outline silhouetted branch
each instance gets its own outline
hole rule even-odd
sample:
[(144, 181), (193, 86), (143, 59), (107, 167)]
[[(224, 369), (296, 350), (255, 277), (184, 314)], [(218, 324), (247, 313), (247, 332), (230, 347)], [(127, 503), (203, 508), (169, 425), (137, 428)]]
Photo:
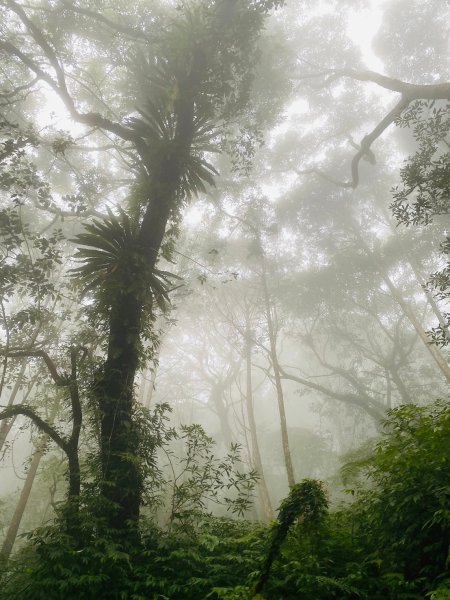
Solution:
[(281, 378), (291, 380), (305, 386), (320, 392), (325, 395), (348, 404), (354, 405), (368, 413), (371, 416), (378, 422), (384, 418), (384, 406), (373, 399), (365, 395), (337, 392), (326, 387), (295, 375), (288, 373), (280, 366), (279, 367)]
[(295, 173), (299, 175), (308, 175), (313, 174), (331, 183), (341, 187), (348, 188), (352, 188), (353, 186), (352, 182), (345, 182), (339, 181), (331, 177), (321, 170), (316, 168), (312, 168), (310, 169), (302, 169), (304, 170), (295, 169)]
[[(404, 109), (414, 100), (450, 100), (450, 83), (426, 84), (413, 84), (389, 77), (373, 71), (360, 71), (348, 69), (329, 70), (300, 77), (297, 79), (308, 79), (325, 77), (323, 85), (328, 85), (344, 76), (358, 81), (371, 82), (385, 89), (396, 92), (401, 94), (401, 98), (391, 111), (380, 121), (372, 131), (362, 139), (358, 151), (352, 159), (351, 168), (351, 182), (337, 182), (316, 168), (299, 173), (312, 172), (342, 187), (350, 187), (354, 189), (359, 185), (359, 161), (365, 156), (373, 163), (373, 154), (370, 148), (372, 144), (401, 114)], [(356, 144), (351, 140), (352, 146)]]
[(78, 122), (99, 129), (105, 129), (125, 140), (133, 142), (140, 151), (145, 150), (142, 138), (133, 130), (93, 112), (79, 113), (68, 90), (64, 71), (53, 49), (47, 41), (43, 33), (26, 14), (22, 7), (13, 0), (7, 0), (7, 5), (18, 16), (42, 51), (48, 60), (55, 74), (56, 81), (49, 75), (31, 58), (10, 42), (6, 41), (0, 41), (0, 49), (16, 57), (36, 75), (38, 79), (46, 82), (60, 97), (70, 114)]
[(8, 419), (14, 416), (21, 415), (28, 417), (41, 431), (49, 436), (66, 454), (70, 453), (67, 441), (63, 439), (53, 427), (37, 415), (31, 407), (23, 405), (13, 405), (0, 412), (0, 420)]
[(55, 364), (48, 354), (42, 350), (28, 350), (0, 350), (0, 356), (11, 358), (23, 358), (27, 357), (34, 358), (42, 358), (46, 365), (53, 380), (57, 386), (65, 386), (69, 385), (69, 379), (60, 375), (58, 372)]
[(21, 92), (29, 89), (33, 87), (38, 80), (38, 77), (36, 77), (27, 83), (7, 91), (0, 91), (0, 100), (14, 98)]
[(122, 33), (130, 37), (148, 42), (148, 35), (140, 30), (115, 22), (98, 12), (76, 6), (68, 0), (61, 0), (66, 9), (69, 9), (76, 13), (90, 17), (104, 24), (111, 29), (120, 33)]

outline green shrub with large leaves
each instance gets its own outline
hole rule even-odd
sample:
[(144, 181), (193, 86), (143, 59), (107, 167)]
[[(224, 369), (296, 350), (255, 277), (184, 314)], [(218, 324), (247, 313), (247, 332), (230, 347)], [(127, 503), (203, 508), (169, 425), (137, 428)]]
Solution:
[(358, 529), (359, 542), (372, 551), (384, 576), (407, 582), (416, 582), (416, 588), (421, 591), (428, 591), (445, 579), (448, 566), (450, 534), (450, 407), (447, 401), (439, 400), (428, 406), (405, 405), (391, 411), (385, 425), (384, 432), (372, 456), (361, 469), (363, 475), (372, 482), (373, 487), (360, 492), (355, 507), (355, 517)]
[[(92, 522), (91, 511), (82, 512), (81, 519), (86, 540), (79, 549), (61, 527), (44, 529), (34, 535), (32, 542), (10, 564), (3, 577), (0, 598), (36, 599), (41, 598), (66, 598), (68, 589), (77, 593), (77, 598), (100, 600), (104, 598), (195, 600), (201, 599), (224, 600), (330, 600), (410, 600), (414, 599), (447, 600), (450, 592), (447, 570), (450, 526), (450, 407), (442, 400), (425, 407), (405, 405), (390, 412), (381, 437), (370, 456), (356, 463), (359, 482), (354, 491), (356, 501), (326, 515), (326, 500), (320, 483), (308, 480), (294, 486), (296, 494), (283, 501), (278, 521), (269, 528), (253, 522), (212, 517), (203, 502), (215, 480), (215, 463), (201, 495), (201, 470), (191, 469), (183, 480), (193, 486), (191, 490), (183, 484), (180, 497), (189, 512), (183, 513), (182, 526), (161, 529), (152, 518), (142, 524), (142, 546), (125, 552)], [(193, 464), (204, 465), (203, 448), (210, 456), (209, 441), (201, 430), (187, 431), (200, 445), (200, 453)], [(276, 540), (276, 550), (263, 589), (255, 597), (255, 589)], [(152, 448), (166, 443), (164, 435), (161, 440), (148, 441)], [(189, 516), (189, 528), (184, 527)]]

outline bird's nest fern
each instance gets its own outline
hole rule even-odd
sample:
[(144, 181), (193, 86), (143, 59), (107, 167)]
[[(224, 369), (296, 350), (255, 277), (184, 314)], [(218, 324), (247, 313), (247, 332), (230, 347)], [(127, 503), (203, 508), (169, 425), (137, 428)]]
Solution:
[(169, 301), (169, 293), (175, 279), (181, 278), (166, 271), (148, 268), (147, 261), (138, 238), (138, 227), (123, 210), (119, 209), (118, 217), (108, 210), (108, 215), (102, 219), (97, 219), (85, 225), (85, 232), (78, 234), (72, 241), (78, 245), (74, 258), (83, 264), (71, 269), (72, 276), (78, 278), (82, 286), (82, 296), (91, 295), (104, 308), (108, 309), (118, 294), (135, 293), (145, 304), (155, 301), (162, 311), (166, 311)]

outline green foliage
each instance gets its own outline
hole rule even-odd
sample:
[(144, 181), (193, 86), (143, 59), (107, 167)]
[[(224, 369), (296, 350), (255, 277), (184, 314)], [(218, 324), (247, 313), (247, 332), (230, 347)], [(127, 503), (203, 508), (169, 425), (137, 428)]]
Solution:
[(263, 590), (268, 581), (272, 565), (279, 554), (282, 545), (288, 534), (291, 527), (297, 518), (301, 520), (302, 528), (304, 532), (316, 530), (327, 512), (328, 502), (324, 492), (322, 483), (310, 479), (306, 479), (301, 482), (291, 487), (289, 495), (281, 502), (277, 522), (273, 525), (270, 545), (255, 589), (258, 593)]
[[(409, 157), (401, 171), (402, 186), (394, 189), (394, 200), (391, 206), (394, 215), (398, 221), (406, 225), (429, 225), (436, 216), (450, 214), (450, 160), (449, 143), (450, 121), (450, 103), (443, 101), (438, 102), (421, 100), (412, 103), (397, 122), (398, 126), (410, 128), (418, 145), (416, 153)], [(444, 267), (431, 275), (428, 286), (439, 300), (448, 300), (450, 289), (450, 239), (447, 235), (441, 245), (441, 251), (447, 263)], [(429, 331), (431, 342), (444, 347), (450, 342), (449, 335), (450, 315), (443, 311), (443, 316), (439, 324)]]
[[(151, 270), (147, 268), (147, 261), (139, 236), (137, 224), (120, 208), (118, 217), (110, 211), (104, 219), (96, 219), (85, 225), (85, 231), (71, 240), (79, 246), (74, 257), (84, 264), (70, 270), (73, 276), (80, 280), (83, 286), (82, 295), (91, 294), (96, 301), (95, 306), (97, 318), (102, 315), (106, 317), (119, 296), (123, 294), (124, 286), (128, 293), (133, 291), (141, 297), (151, 321), (154, 316), (154, 304), (163, 312), (167, 311), (169, 304), (169, 294), (174, 281), (181, 278), (166, 271), (155, 269)], [(144, 337), (152, 329), (147, 327), (143, 333)]]
[[(200, 428), (183, 428), (178, 441), (188, 444), (187, 459), (179, 459), (179, 491), (174, 495), (181, 501), (179, 524), (162, 530), (153, 519), (142, 522), (142, 539), (140, 544), (125, 551), (111, 540), (107, 530), (92, 520), (93, 510), (80, 509), (80, 537), (76, 540), (66, 533), (64, 527), (54, 527), (34, 532), (29, 543), (8, 566), (3, 575), (0, 598), (37, 599), (41, 598), (58, 599), (72, 595), (84, 599), (154, 598), (180, 600), (216, 599), (229, 600), (271, 599), (278, 600), (408, 600), (423, 598), (445, 600), (449, 592), (446, 567), (449, 524), (449, 443), (450, 410), (444, 402), (439, 401), (428, 407), (404, 406), (391, 412), (385, 424), (385, 431), (371, 456), (359, 465), (363, 475), (372, 479), (371, 488), (357, 490), (355, 503), (327, 515), (327, 501), (320, 483), (308, 479), (293, 487), (291, 493), (281, 504), (278, 521), (270, 527), (208, 515), (206, 499), (214, 489), (214, 466), (202, 480), (202, 464), (207, 466), (211, 452), (210, 441)], [(155, 461), (155, 448), (177, 441), (164, 419), (165, 410), (162, 406), (152, 417), (159, 436), (148, 440), (147, 446)], [(268, 557), (273, 557), (264, 587), (256, 596), (254, 590), (268, 564)], [(158, 466), (149, 460), (149, 473), (158, 478)], [(100, 502), (93, 493), (89, 502)]]
[[(0, 250), (2, 259), (0, 265), (1, 294), (3, 299), (19, 294), (33, 299), (38, 306), (45, 297), (57, 298), (57, 286), (52, 276), (55, 270), (62, 262), (60, 245), (62, 238), (61, 231), (57, 230), (46, 235), (40, 235), (31, 231), (27, 218), (27, 212), (19, 203), (16, 207), (0, 209)], [(21, 313), (17, 318), (29, 322), (34, 318), (31, 306)]]
[(233, 444), (225, 457), (221, 459), (216, 457), (213, 452), (214, 440), (208, 436), (200, 425), (195, 424), (188, 426), (182, 426), (178, 437), (183, 444), (183, 450), (179, 459), (175, 461), (173, 452), (166, 452), (173, 475), (168, 484), (170, 491), (170, 506), (169, 525), (175, 524), (179, 529), (188, 532), (192, 530), (211, 505), (217, 504), (225, 507), (227, 511), (242, 516), (251, 507), (254, 489), (258, 479), (256, 471), (247, 472), (238, 468), (241, 461), (239, 444)]
[(446, 141), (450, 128), (450, 107), (448, 103), (444, 102), (417, 100), (410, 105), (402, 114), (396, 125), (403, 127), (410, 128), (418, 145), (418, 149), (414, 155), (409, 157), (401, 171), (402, 187), (394, 189), (394, 200), (391, 206), (394, 215), (398, 220), (406, 225), (429, 224), (435, 215), (446, 214), (450, 211), (449, 199), (450, 185), (450, 155)]
[(65, 532), (64, 521), (48, 528), (42, 528), (32, 533), (28, 543), (7, 566), (3, 573), (0, 599), (13, 597), (19, 600), (44, 599), (57, 600), (68, 597), (89, 599), (167, 598), (185, 600), (206, 597), (215, 588), (233, 586), (245, 581), (248, 573), (254, 570), (261, 551), (264, 532), (259, 526), (245, 522), (206, 516), (198, 517), (195, 528), (186, 533), (179, 528), (170, 532), (157, 528), (151, 521), (145, 524), (141, 543), (127, 550), (115, 543), (101, 523), (92, 520), (92, 510), (82, 510), (79, 521), (82, 540), (74, 538)]
[(429, 407), (403, 406), (390, 412), (382, 439), (377, 445), (371, 463), (363, 470), (374, 484), (374, 488), (360, 493), (355, 509), (361, 524), (360, 534), (379, 554), (387, 564), (391, 564), (409, 580), (423, 578), (430, 583), (446, 570), (450, 537), (450, 417), (450, 408), (447, 401), (437, 401)]
[[(166, 534), (155, 530), (151, 536), (145, 538), (145, 564), (141, 568), (147, 579), (154, 586), (152, 592), (171, 599), (188, 600), (196, 600), (200, 598), (228, 598), (249, 597), (243, 594), (247, 589), (245, 583), (248, 575), (254, 571), (264, 546), (265, 530), (258, 525), (247, 522), (221, 518), (207, 517), (198, 522), (196, 532), (188, 535), (179, 530)], [(242, 595), (236, 596), (236, 588), (240, 588)]]
[[(23, 600), (46, 598), (53, 599), (72, 597), (84, 599), (173, 598), (198, 598), (200, 593), (206, 597), (213, 587), (239, 584), (255, 566), (262, 544), (259, 525), (211, 516), (212, 504), (218, 504), (236, 514), (241, 514), (249, 507), (257, 477), (255, 472), (247, 473), (240, 468), (239, 446), (235, 445), (223, 459), (213, 455), (213, 440), (197, 425), (182, 427), (179, 433), (170, 425), (168, 415), (170, 408), (163, 404), (150, 411), (140, 407), (135, 416), (140, 433), (139, 445), (140, 468), (144, 478), (144, 497), (149, 506), (151, 518), (141, 520), (142, 540), (126, 546), (117, 542), (116, 532), (109, 528), (106, 516), (109, 506), (98, 490), (96, 461), (89, 458), (89, 474), (92, 480), (84, 486), (74, 529), (73, 505), (61, 505), (58, 518), (55, 524), (37, 529), (29, 534), (27, 543), (5, 567), (1, 579), (3, 586), (0, 598), (14, 597)], [(155, 523), (166, 520), (162, 514), (165, 504), (170, 506), (169, 523), (161, 529)], [(179, 457), (175, 455), (173, 445), (178, 445)], [(166, 469), (167, 458), (171, 469)]]

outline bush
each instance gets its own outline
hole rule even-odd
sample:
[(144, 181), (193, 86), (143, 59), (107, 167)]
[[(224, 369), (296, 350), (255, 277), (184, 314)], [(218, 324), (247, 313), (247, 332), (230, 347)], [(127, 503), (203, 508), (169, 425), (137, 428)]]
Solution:
[(382, 563), (382, 570), (391, 573), (400, 573), (406, 582), (416, 581), (420, 590), (428, 590), (445, 575), (448, 564), (450, 533), (450, 408), (447, 402), (439, 400), (427, 407), (406, 405), (390, 411), (382, 438), (376, 447), (375, 452), (362, 471), (374, 484), (373, 488), (359, 493), (355, 508), (355, 518), (358, 525), (360, 544), (373, 552)]

